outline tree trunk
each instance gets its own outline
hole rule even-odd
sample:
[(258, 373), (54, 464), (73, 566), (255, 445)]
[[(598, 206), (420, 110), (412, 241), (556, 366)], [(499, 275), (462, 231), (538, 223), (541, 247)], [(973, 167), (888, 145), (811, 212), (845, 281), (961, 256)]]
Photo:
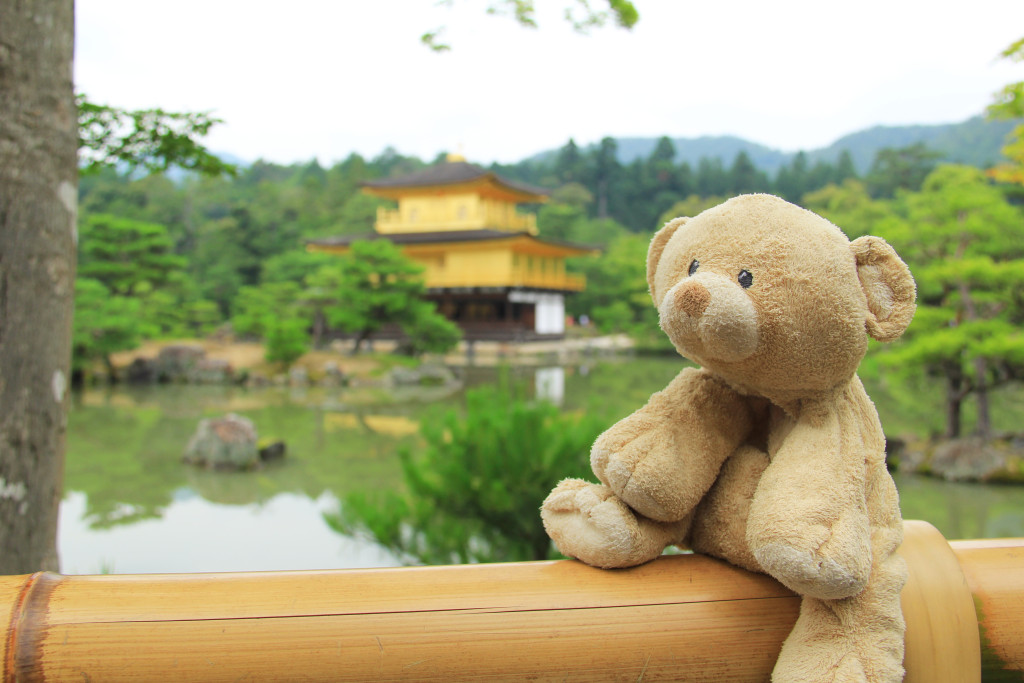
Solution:
[(988, 379), (987, 364), (984, 358), (976, 358), (974, 362), (975, 372), (975, 394), (977, 406), (977, 413), (976, 434), (985, 439), (990, 438), (992, 432), (988, 396)]
[(326, 328), (326, 318), (323, 310), (317, 308), (314, 312), (312, 335), (312, 346), (315, 351), (321, 348)]
[(945, 438), (952, 439), (961, 437), (962, 403), (965, 395), (963, 375), (958, 366), (952, 366), (947, 373), (946, 412), (946, 425)]
[(58, 569), (56, 532), (62, 485), (68, 395), (77, 209), (77, 116), (72, 83), (74, 0), (0, 1), (0, 575)]

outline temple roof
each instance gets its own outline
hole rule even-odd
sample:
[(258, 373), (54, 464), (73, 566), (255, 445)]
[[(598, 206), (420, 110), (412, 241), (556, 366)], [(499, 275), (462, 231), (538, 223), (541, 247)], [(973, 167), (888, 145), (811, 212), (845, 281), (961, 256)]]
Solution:
[(493, 172), (471, 163), (463, 161), (448, 161), (399, 177), (364, 182), (362, 185), (370, 191), (378, 190), (385, 194), (389, 190), (395, 190), (465, 184), (484, 181), (513, 192), (518, 195), (525, 195), (518, 201), (542, 201), (548, 194), (548, 190), (527, 184), (506, 179)]
[(346, 247), (356, 241), (386, 239), (397, 245), (404, 246), (493, 241), (499, 240), (520, 239), (581, 254), (600, 251), (599, 247), (563, 241), (541, 238), (526, 232), (511, 233), (507, 231), (483, 229), (469, 230), (425, 232), (393, 233), (388, 234), (374, 233), (354, 235), (344, 235), (308, 240), (306, 244), (327, 247)]

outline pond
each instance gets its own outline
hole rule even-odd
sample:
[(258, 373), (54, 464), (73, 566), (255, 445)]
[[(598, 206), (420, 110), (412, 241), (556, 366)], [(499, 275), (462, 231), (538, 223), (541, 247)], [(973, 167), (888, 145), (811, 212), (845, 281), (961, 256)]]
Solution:
[[(357, 491), (397, 489), (402, 483), (398, 449), (417, 447), (419, 422), (460, 405), (462, 393), (435, 389), (394, 393), (378, 389), (260, 388), (177, 386), (94, 388), (76, 394), (69, 417), (65, 488), (58, 535), (62, 569), (67, 574), (237, 571), (397, 566), (400, 559), (368, 540), (349, 537), (332, 530), (324, 517), (337, 511), (346, 494)], [(568, 411), (596, 411), (610, 423), (642, 405), (651, 393), (663, 387), (681, 368), (679, 360), (651, 358), (619, 358), (574, 365), (516, 369), (512, 373), (534, 393), (555, 401)], [(1024, 536), (1024, 492), (1020, 488), (946, 483), (932, 479), (897, 475), (904, 517), (933, 522), (949, 538)], [(261, 436), (281, 438), (288, 444), (287, 459), (258, 471), (237, 473), (207, 471), (183, 464), (181, 456), (199, 418), (235, 412), (253, 420)], [(905, 428), (922, 409), (920, 395), (908, 411), (901, 411), (899, 395), (880, 384), (869, 388), (887, 426), (890, 421)], [(467, 385), (494, 382), (497, 375), (493, 368), (463, 369)]]

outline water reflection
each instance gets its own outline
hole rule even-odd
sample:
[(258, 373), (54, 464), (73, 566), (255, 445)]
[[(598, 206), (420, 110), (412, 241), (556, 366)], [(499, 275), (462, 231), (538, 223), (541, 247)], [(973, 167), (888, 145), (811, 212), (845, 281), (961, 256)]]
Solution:
[[(297, 393), (285, 388), (250, 390), (233, 387), (168, 386), (109, 389), (78, 394), (69, 418), (66, 492), (58, 535), (64, 571), (69, 573), (215, 571), (327, 568), (394, 565), (397, 559), (373, 545), (332, 532), (322, 518), (349, 492), (396, 489), (402, 480), (397, 450), (417, 447), (419, 422), (436, 419), (439, 412), (460, 405), (461, 393), (395, 396), (383, 391), (312, 388)], [(612, 423), (642, 405), (653, 392), (662, 389), (681, 368), (678, 360), (636, 358), (595, 361), (589, 365), (515, 369), (514, 377), (530, 385), (535, 395), (554, 401), (568, 411), (588, 410)], [(930, 520), (949, 538), (1024, 536), (1024, 492), (1020, 488), (950, 484), (934, 480), (902, 476), (897, 478), (905, 518)], [(289, 451), (285, 461), (255, 472), (235, 473), (211, 472), (184, 465), (180, 456), (199, 418), (234, 411), (254, 421), (261, 436), (284, 439)], [(885, 424), (906, 424), (908, 414), (885, 414), (900, 405), (883, 387), (870, 387)], [(492, 383), (497, 377), (493, 368), (466, 368), (462, 374), (467, 384)], [(914, 411), (930, 396), (927, 392), (915, 398)]]
[(91, 528), (86, 518), (86, 495), (78, 491), (66, 495), (61, 508), (59, 546), (63, 572), (67, 574), (117, 573), (214, 572), (320, 569), (399, 566), (399, 560), (387, 551), (368, 541), (339, 536), (328, 527), (322, 515), (337, 508), (338, 500), (328, 493), (312, 499), (303, 495), (281, 493), (260, 504), (230, 505), (209, 502), (189, 489), (179, 489), (157, 519), (147, 519), (108, 528)]

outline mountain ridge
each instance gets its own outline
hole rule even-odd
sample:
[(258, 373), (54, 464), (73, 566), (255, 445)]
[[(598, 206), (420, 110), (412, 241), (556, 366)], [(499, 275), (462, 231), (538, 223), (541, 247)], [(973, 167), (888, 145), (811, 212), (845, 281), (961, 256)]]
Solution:
[[(1008, 134), (1021, 121), (1007, 120), (990, 120), (978, 115), (958, 123), (891, 126), (878, 125), (844, 135), (828, 146), (804, 151), (811, 166), (820, 161), (835, 164), (843, 150), (849, 150), (858, 173), (863, 174), (868, 170), (877, 152), (882, 148), (905, 147), (921, 142), (941, 155), (942, 161), (985, 167), (993, 165), (1002, 159), (1001, 149)], [(727, 168), (740, 152), (745, 152), (758, 169), (774, 174), (781, 167), (789, 164), (800, 151), (786, 152), (735, 135), (707, 136), (670, 138), (676, 150), (676, 164), (685, 162), (694, 167), (703, 158), (719, 159)], [(650, 155), (661, 137), (623, 137), (614, 139), (617, 144), (617, 157), (620, 163), (627, 164)], [(526, 162), (545, 162), (557, 156), (559, 149), (541, 151), (522, 160)], [(585, 153), (597, 148), (598, 142), (579, 147)]]

